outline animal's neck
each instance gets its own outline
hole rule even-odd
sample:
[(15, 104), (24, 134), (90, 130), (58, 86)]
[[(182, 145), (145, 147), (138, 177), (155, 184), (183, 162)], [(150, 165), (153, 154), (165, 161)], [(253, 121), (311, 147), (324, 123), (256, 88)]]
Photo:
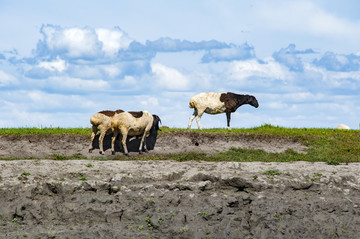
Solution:
[(245, 95), (234, 94), (235, 97), (237, 102), (237, 107), (238, 107), (244, 104), (247, 104), (248, 97), (249, 96)]

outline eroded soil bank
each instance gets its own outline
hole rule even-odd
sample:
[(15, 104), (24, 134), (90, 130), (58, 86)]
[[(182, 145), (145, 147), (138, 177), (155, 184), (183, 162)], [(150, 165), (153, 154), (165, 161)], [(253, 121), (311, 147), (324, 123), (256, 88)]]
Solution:
[[(212, 154), (228, 150), (232, 147), (241, 148), (262, 149), (268, 152), (281, 152), (290, 149), (301, 153), (305, 153), (307, 149), (304, 145), (290, 138), (256, 137), (249, 135), (228, 136), (220, 134), (219, 135), (193, 131), (175, 131), (160, 135), (154, 134), (147, 137), (147, 145), (149, 150), (149, 154), (158, 154), (165, 155), (171, 153), (183, 153), (194, 152)], [(60, 155), (69, 156), (76, 155), (87, 158), (111, 157), (111, 136), (107, 135), (104, 140), (104, 155), (99, 155), (99, 135), (97, 135), (92, 146), (94, 149), (92, 153), (89, 153), (90, 136), (86, 136), (66, 134), (52, 135), (4, 135), (0, 136), (0, 158), (38, 158), (42, 159), (47, 158), (53, 158), (54, 155)], [(131, 156), (137, 155), (140, 143), (140, 139), (132, 138), (126, 143)], [(122, 154), (122, 148), (117, 138), (115, 150), (117, 155)]]
[(36, 159), (32, 160), (0, 161), (0, 238), (357, 238), (360, 234), (360, 180), (358, 163), (334, 166), (323, 163), (307, 163), (303, 162), (285, 163), (185, 162), (163, 161), (121, 161), (78, 160), (62, 161)]

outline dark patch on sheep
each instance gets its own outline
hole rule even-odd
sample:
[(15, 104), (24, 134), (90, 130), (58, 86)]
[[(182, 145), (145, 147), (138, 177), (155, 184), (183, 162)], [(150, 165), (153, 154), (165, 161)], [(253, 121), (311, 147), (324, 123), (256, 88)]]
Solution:
[(132, 115), (133, 117), (137, 118), (141, 118), (143, 116), (143, 112), (141, 111), (137, 112), (133, 112), (129, 111), (128, 113)]
[(121, 113), (125, 111), (119, 109), (115, 111), (108, 110), (100, 111), (99, 113), (103, 114), (109, 117), (111, 117), (115, 115), (117, 113)]
[(156, 131), (157, 130), (161, 129), (159, 127), (159, 123), (161, 123), (161, 118), (160, 120), (159, 116), (154, 114), (153, 117), (153, 126), (151, 127), (155, 127)]
[(237, 94), (230, 92), (226, 93), (222, 93), (220, 97), (220, 101), (225, 103), (225, 106), (227, 110), (227, 112), (234, 112), (241, 106), (245, 104), (249, 104), (256, 108), (259, 106), (258, 102), (254, 96), (248, 95), (243, 95)]

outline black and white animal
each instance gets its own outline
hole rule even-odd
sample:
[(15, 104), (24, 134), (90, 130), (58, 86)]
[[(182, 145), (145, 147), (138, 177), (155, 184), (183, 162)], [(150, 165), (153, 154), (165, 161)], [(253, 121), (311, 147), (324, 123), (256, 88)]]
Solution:
[(141, 140), (139, 149), (139, 153), (142, 154), (144, 147), (144, 151), (147, 152), (146, 143), (146, 137), (150, 135), (150, 130), (155, 127), (155, 130), (159, 130), (159, 123), (161, 123), (160, 119), (157, 115), (153, 115), (147, 111), (142, 111), (138, 112), (125, 112), (115, 115), (111, 120), (111, 129), (114, 134), (112, 138), (112, 154), (115, 154), (115, 141), (118, 134), (121, 134), (122, 138), (122, 144), (124, 151), (125, 156), (129, 156), (128, 150), (126, 145), (126, 141), (128, 136), (141, 136)]
[(91, 153), (93, 149), (93, 142), (95, 138), (97, 131), (100, 131), (99, 144), (99, 149), (100, 147), (99, 153), (103, 155), (103, 141), (106, 134), (108, 134), (112, 133), (111, 126), (111, 118), (116, 114), (124, 112), (124, 111), (119, 109), (119, 110), (114, 111), (108, 110), (101, 111), (97, 113), (96, 113), (90, 118), (90, 122), (92, 125), (92, 130), (91, 139), (89, 147), (89, 152)]
[(188, 129), (191, 128), (192, 122), (196, 116), (196, 121), (199, 129), (201, 129), (200, 119), (204, 112), (210, 114), (215, 114), (226, 113), (227, 119), (227, 125), (228, 129), (231, 129), (230, 126), (231, 113), (236, 111), (238, 107), (239, 107), (245, 104), (249, 104), (254, 107), (257, 108), (259, 105), (257, 100), (254, 96), (250, 95), (244, 95), (232, 93), (231, 92), (225, 93), (221, 93), (205, 92), (194, 96), (190, 99), (189, 108), (194, 108), (193, 115), (189, 118)]

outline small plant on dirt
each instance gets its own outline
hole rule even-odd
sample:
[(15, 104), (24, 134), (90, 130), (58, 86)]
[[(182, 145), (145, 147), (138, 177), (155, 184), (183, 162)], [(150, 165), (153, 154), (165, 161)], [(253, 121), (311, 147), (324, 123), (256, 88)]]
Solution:
[(26, 180), (29, 178), (26, 176), (30, 176), (32, 174), (28, 172), (25, 172), (21, 173), (21, 175), (17, 178), (20, 180)]
[(176, 215), (173, 211), (170, 211), (170, 215), (173, 217)]
[(143, 227), (145, 226), (141, 225), (136, 229), (139, 231), (143, 230), (145, 228)]
[(76, 153), (72, 155), (71, 158), (72, 159), (78, 159), (76, 160), (83, 159), (87, 158), (80, 153)]
[(334, 160), (328, 160), (327, 163), (329, 165), (335, 165), (335, 166), (340, 164), (338, 161)]
[(94, 167), (94, 165), (90, 163), (89, 163), (85, 165), (86, 167), (90, 168)]
[(59, 154), (55, 154), (53, 157), (54, 160), (58, 160), (61, 161), (66, 160), (66, 156)]
[(255, 180), (259, 177), (257, 175), (253, 175), (253, 179)]
[(87, 181), (87, 178), (85, 177), (80, 177), (79, 180), (82, 181)]
[(208, 212), (202, 211), (198, 212), (197, 214), (201, 216), (205, 219), (207, 219), (208, 214), (206, 213)]
[(163, 220), (163, 219), (160, 215), (158, 218), (158, 223), (161, 224), (162, 224)]
[(282, 174), (279, 172), (279, 171), (270, 169), (271, 170), (264, 171), (263, 174), (265, 175), (274, 176)]
[(20, 175), (23, 176), (28, 176), (32, 174), (28, 172), (24, 172)]
[(184, 232), (188, 232), (190, 230), (186, 227), (185, 227), (181, 230)]
[(320, 173), (314, 173), (313, 178), (312, 176), (311, 181), (320, 181), (321, 177), (325, 176), (324, 175)]
[(153, 224), (151, 220), (151, 217), (146, 217), (145, 220), (147, 224), (149, 230), (153, 230)]

